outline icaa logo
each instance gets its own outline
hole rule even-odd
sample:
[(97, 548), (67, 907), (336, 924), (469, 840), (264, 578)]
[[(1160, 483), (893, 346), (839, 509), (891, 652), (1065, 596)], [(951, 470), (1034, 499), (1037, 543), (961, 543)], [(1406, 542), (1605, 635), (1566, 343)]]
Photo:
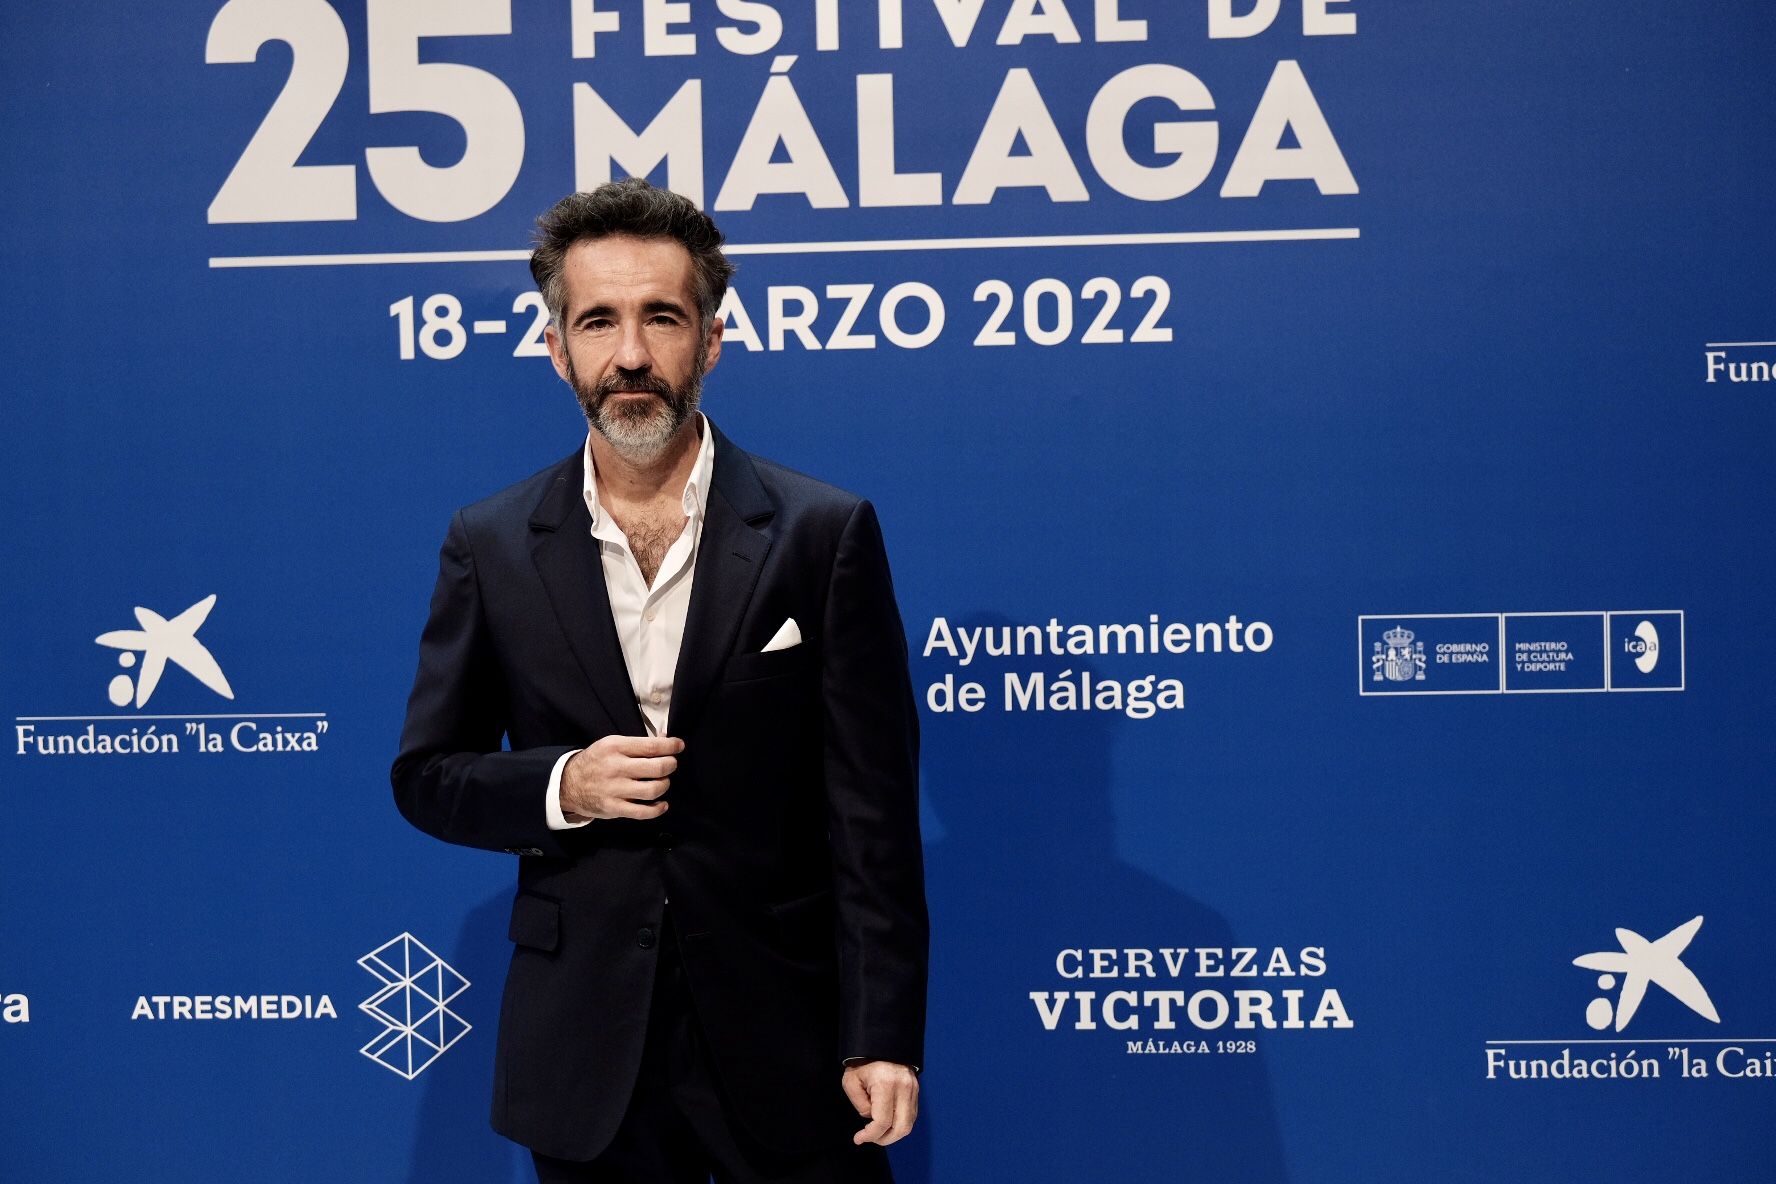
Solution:
[(1636, 626), (1633, 637), (1624, 641), (1624, 652), (1632, 656), (1635, 666), (1644, 674), (1650, 673), (1658, 666), (1660, 651), (1658, 631), (1651, 621), (1643, 619)]

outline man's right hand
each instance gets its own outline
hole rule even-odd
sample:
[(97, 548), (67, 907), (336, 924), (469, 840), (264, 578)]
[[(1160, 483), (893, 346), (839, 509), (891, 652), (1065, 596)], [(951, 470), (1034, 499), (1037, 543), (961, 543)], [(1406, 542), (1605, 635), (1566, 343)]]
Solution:
[(679, 738), (607, 735), (571, 757), (562, 773), (560, 792), (561, 811), (570, 820), (626, 818), (646, 820), (659, 817), (669, 806), (664, 798), (684, 744)]

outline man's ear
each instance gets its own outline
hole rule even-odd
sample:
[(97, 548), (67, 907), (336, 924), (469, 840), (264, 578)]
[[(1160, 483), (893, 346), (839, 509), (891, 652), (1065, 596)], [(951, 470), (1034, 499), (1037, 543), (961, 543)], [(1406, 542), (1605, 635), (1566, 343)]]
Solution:
[(561, 380), (572, 386), (567, 367), (567, 356), (565, 346), (555, 323), (551, 321), (544, 329), (544, 340), (554, 368)]
[(706, 373), (715, 366), (720, 357), (723, 334), (726, 323), (717, 315), (712, 321), (707, 336), (706, 356), (704, 369)]

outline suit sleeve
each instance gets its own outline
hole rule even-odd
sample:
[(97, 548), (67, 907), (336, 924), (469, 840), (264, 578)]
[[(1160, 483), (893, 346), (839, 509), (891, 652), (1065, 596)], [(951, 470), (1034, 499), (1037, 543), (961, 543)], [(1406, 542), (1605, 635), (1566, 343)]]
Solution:
[(918, 808), (918, 722), (903, 631), (877, 515), (868, 501), (861, 501), (843, 527), (831, 577), (822, 642), (825, 715), (824, 769), (839, 932), (842, 1056), (922, 1066), (927, 980), (928, 934)]
[(559, 837), (545, 822), (545, 796), (552, 768), (569, 746), (501, 751), (507, 724), (507, 692), (483, 612), (480, 583), (463, 515), (455, 514), (440, 552), (440, 570), (420, 644), (419, 663), (390, 780), (400, 812), (421, 831), (453, 843), (502, 851), (566, 855)]

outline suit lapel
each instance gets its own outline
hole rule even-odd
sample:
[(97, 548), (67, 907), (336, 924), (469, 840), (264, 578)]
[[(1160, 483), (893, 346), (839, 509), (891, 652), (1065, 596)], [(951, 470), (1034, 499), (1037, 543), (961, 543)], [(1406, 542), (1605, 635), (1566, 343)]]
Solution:
[(531, 516), (532, 556), (559, 625), (596, 698), (618, 733), (645, 736), (646, 727), (637, 705), (612, 614), (597, 541), (591, 537), (591, 519), (583, 499), (583, 453), (578, 453), (559, 467), (560, 471)]
[(691, 731), (735, 644), (738, 626), (746, 611), (771, 545), (770, 535), (757, 527), (775, 512), (749, 456), (737, 448), (711, 423), (715, 442), (714, 473), (695, 565), (691, 599), (675, 674), (667, 735), (685, 738)]

